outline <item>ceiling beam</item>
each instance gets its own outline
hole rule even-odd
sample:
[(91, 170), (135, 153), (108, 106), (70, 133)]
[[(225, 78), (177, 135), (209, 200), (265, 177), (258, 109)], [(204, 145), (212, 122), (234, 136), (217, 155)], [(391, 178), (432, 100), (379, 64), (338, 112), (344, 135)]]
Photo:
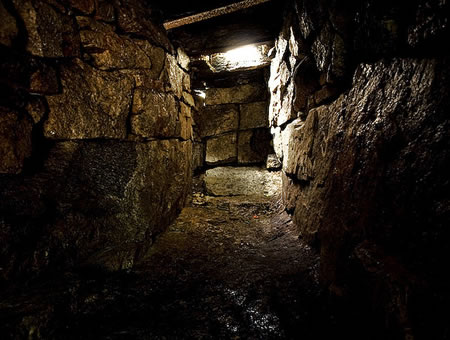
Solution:
[(166, 30), (168, 30), (193, 23), (202, 21), (219, 16), (232, 13), (241, 10), (248, 8), (267, 2), (272, 0), (245, 0), (239, 2), (207, 11), (196, 14), (186, 17), (166, 22), (163, 24)]

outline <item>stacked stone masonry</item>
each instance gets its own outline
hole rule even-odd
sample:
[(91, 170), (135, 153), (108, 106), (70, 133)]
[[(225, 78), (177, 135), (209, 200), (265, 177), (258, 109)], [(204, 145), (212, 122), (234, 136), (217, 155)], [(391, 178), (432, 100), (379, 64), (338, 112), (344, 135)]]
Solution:
[(85, 263), (116, 269), (132, 267), (145, 252), (146, 245), (173, 220), (183, 206), (190, 188), (192, 156), (192, 112), (195, 105), (190, 89), (189, 59), (183, 51), (172, 46), (161, 26), (152, 21), (152, 13), (138, 1), (58, 1), (11, 0), (0, 2), (1, 25), (0, 46), (0, 81), (2, 88), (0, 108), (0, 236), (2, 243), (0, 254), (0, 278), (5, 279)]
[(222, 164), (257, 164), (264, 163), (272, 149), (270, 133), (268, 129), (268, 112), (267, 91), (263, 83), (247, 83), (232, 87), (216, 88), (209, 88), (204, 90), (205, 96), (204, 101), (197, 109), (195, 120), (196, 124), (195, 130), (198, 138), (199, 151), (205, 154), (194, 167), (211, 166)]
[[(367, 1), (355, 6), (348, 6), (343, 2), (298, 0), (291, 3), (292, 7), (275, 45), (276, 53), (271, 65), (269, 119), (276, 154), (282, 162), (284, 203), (298, 227), (301, 236), (319, 249), (321, 256), (321, 281), (334, 295), (360, 302), (362, 320), (371, 320), (371, 327), (382, 339), (384, 334), (400, 334), (398, 338), (441, 338), (443, 329), (438, 323), (439, 315), (428, 318), (423, 315), (426, 306), (439, 305), (446, 293), (440, 288), (444, 281), (442, 271), (448, 258), (449, 182), (448, 172), (450, 143), (448, 114), (450, 67), (448, 54), (443, 53), (440, 46), (449, 40), (448, 3), (425, 1), (405, 3)], [(426, 289), (436, 289), (432, 302), (424, 300)], [(362, 310), (372, 305), (372, 311)]]

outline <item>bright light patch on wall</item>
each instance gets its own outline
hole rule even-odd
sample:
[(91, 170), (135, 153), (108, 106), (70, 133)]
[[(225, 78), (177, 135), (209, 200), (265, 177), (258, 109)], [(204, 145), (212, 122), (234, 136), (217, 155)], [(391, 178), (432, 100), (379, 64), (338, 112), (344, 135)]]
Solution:
[(204, 91), (200, 90), (194, 90), (195, 93), (200, 97), (204, 99), (206, 98), (206, 93)]
[(223, 53), (215, 53), (208, 55), (201, 56), (200, 59), (204, 61), (213, 72), (219, 72), (252, 69), (266, 66), (270, 64), (270, 60), (268, 52), (274, 43), (264, 43), (257, 45), (247, 45), (236, 48)]
[(263, 56), (260, 51), (256, 46), (252, 45), (248, 45), (246, 46), (240, 47), (229, 51), (224, 54), (225, 59), (226, 59), (232, 64), (240, 65), (238, 67), (247, 67), (259, 65)]

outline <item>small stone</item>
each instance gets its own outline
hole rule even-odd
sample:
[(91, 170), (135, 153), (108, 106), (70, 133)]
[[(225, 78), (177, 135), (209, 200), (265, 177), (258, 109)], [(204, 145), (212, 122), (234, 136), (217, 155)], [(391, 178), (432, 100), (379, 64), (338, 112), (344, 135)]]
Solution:
[(266, 168), (269, 170), (279, 170), (281, 167), (281, 163), (278, 158), (276, 154), (269, 154), (267, 157), (266, 164)]

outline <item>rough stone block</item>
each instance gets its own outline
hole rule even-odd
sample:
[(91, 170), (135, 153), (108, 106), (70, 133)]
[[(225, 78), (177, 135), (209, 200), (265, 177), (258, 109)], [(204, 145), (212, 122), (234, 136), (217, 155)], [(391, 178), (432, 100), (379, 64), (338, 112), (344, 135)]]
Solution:
[(68, 0), (70, 6), (76, 9), (85, 14), (91, 14), (95, 9), (96, 0)]
[(231, 104), (222, 105), (202, 106), (196, 115), (195, 120), (198, 126), (199, 136), (204, 137), (218, 135), (227, 132), (236, 131), (238, 128), (239, 111), (237, 105)]
[(180, 137), (185, 140), (191, 139), (193, 134), (192, 123), (192, 119), (191, 108), (183, 103), (181, 101), (180, 106), (180, 112), (179, 119), (181, 127)]
[(332, 49), (329, 47), (333, 44), (334, 35), (330, 26), (331, 25), (326, 24), (321, 30), (319, 34), (312, 45), (311, 50), (316, 63), (317, 69), (321, 72), (326, 72), (331, 61)]
[(34, 124), (35, 124), (41, 121), (41, 120), (44, 116), (46, 112), (46, 109), (45, 98), (40, 96), (31, 96), (25, 108), (32, 119)]
[(80, 43), (79, 38), (74, 29), (73, 19), (68, 16), (59, 13), (51, 6), (42, 1), (14, 0), (13, 2), (18, 13), (23, 20), (28, 36), (26, 49), (32, 54), (38, 56), (51, 58), (69, 56), (80, 56)]
[(49, 108), (49, 116), (44, 126), (45, 137), (59, 139), (113, 138), (126, 138), (126, 121), (131, 103), (133, 80), (118, 72), (101, 72), (85, 64), (76, 58), (71, 64), (62, 66), (61, 71), (62, 95), (47, 96)]
[(151, 10), (145, 4), (138, 0), (129, 0), (120, 4), (115, 3), (115, 9), (117, 13), (117, 23), (121, 30), (128, 33), (133, 33), (144, 37), (157, 46), (163, 47), (167, 51), (173, 54), (175, 51), (167, 36), (166, 32), (162, 25), (157, 25), (152, 19), (153, 16)]
[(0, 2), (0, 43), (6, 46), (11, 46), (12, 42), (16, 37), (18, 33), (18, 29), (16, 21), (14, 17), (7, 11), (2, 2)]
[(235, 103), (247, 103), (264, 100), (267, 95), (265, 86), (261, 84), (257, 83), (247, 84), (229, 88), (210, 88), (206, 90), (206, 97), (205, 101), (206, 105), (226, 104)]
[(169, 94), (156, 92), (156, 91), (143, 88), (137, 88), (134, 93), (132, 108), (131, 127), (134, 134), (144, 137), (177, 137), (181, 133), (178, 118), (178, 109), (173, 95)]
[(206, 164), (219, 164), (236, 161), (237, 153), (237, 149), (236, 145), (237, 141), (237, 137), (236, 133), (230, 133), (216, 137), (209, 138), (206, 142)]
[(161, 48), (153, 46), (145, 40), (135, 40), (125, 37), (120, 36), (113, 32), (100, 32), (88, 30), (82, 30), (80, 33), (81, 41), (85, 50), (91, 56), (93, 64), (98, 68), (103, 70), (134, 69), (150, 69), (153, 74), (152, 78), (158, 78), (164, 65), (165, 52)]
[(195, 102), (193, 97), (189, 92), (183, 91), (183, 97), (184, 101), (192, 107), (195, 107)]
[(268, 154), (273, 150), (271, 145), (271, 141), (272, 137), (268, 129), (259, 129), (257, 130), (251, 130), (243, 131), (239, 132), (238, 137), (238, 162), (242, 164), (261, 163), (265, 162)]
[(189, 78), (187, 74), (183, 71), (179, 65), (178, 66), (177, 59), (173, 56), (167, 53), (166, 57), (165, 70), (165, 75), (170, 86), (175, 95), (179, 98), (183, 98), (183, 87), (186, 83), (186, 77)]
[(204, 166), (205, 158), (205, 145), (204, 143), (194, 142), (193, 145), (193, 162), (192, 166), (194, 171)]
[(97, 8), (96, 10), (95, 17), (97, 20), (101, 20), (107, 22), (114, 22), (116, 18), (114, 7), (114, 5), (108, 0), (97, 0)]
[(34, 70), (30, 75), (29, 88), (31, 92), (43, 94), (55, 94), (59, 93), (59, 86), (58, 82), (57, 73), (54, 68), (40, 62), (38, 69)]
[(268, 127), (268, 103), (266, 101), (258, 102), (246, 104), (240, 104), (240, 120), (239, 127), (241, 130), (265, 127)]
[(31, 155), (32, 148), (31, 141), (32, 124), (27, 118), (22, 116), (17, 112), (0, 107), (0, 173), (8, 173), (15, 174), (21, 172), (25, 158)]
[(177, 59), (178, 63), (184, 70), (189, 71), (189, 66), (190, 60), (189, 56), (185, 53), (183, 49), (179, 48), (177, 50)]
[[(190, 190), (192, 153), (191, 143), (177, 140), (166, 140), (141, 143), (122, 141), (94, 141), (56, 142), (51, 148), (42, 173), (27, 181), (26, 191), (21, 188), (21, 184), (13, 191), (11, 185), (7, 188), (1, 183), (0, 190), (1, 212), (6, 214), (13, 227), (3, 235), (23, 243), (24, 231), (39, 230), (29, 247), (9, 247), (7, 251), (12, 263), (2, 263), (2, 267), (20, 264), (20, 269), (28, 274), (33, 270), (38, 271), (51, 267), (85, 262), (115, 270), (129, 268), (141, 257), (152, 243), (151, 239), (170, 224), (184, 205), (187, 194)], [(50, 212), (54, 218), (45, 220), (52, 227), (42, 228), (39, 221)], [(55, 204), (43, 206), (41, 197), (53, 197)], [(13, 263), (16, 257), (30, 261)]]

